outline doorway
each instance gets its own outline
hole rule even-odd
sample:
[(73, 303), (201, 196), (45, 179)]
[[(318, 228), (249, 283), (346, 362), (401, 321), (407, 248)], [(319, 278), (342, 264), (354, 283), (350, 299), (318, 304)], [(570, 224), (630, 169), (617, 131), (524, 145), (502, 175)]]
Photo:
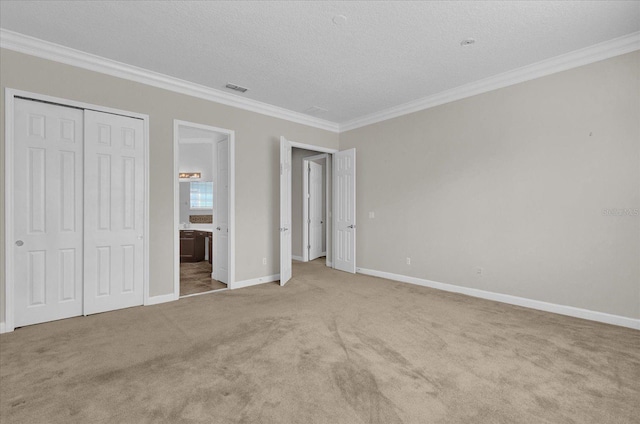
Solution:
[(234, 131), (184, 121), (174, 120), (174, 171), (175, 175), (174, 196), (174, 224), (175, 231), (174, 246), (175, 262), (174, 289), (177, 297), (184, 297), (226, 290), (234, 280), (233, 242), (234, 226), (233, 214), (234, 196), (233, 161)]
[(6, 185), (5, 307), (6, 317), (4, 331), (13, 331), (15, 327), (142, 305), (148, 301), (148, 214), (148, 116), (6, 88)]
[(294, 142), (281, 137), (280, 144), (280, 286), (285, 285), (292, 276), (293, 242), (294, 224), (292, 214), (293, 206), (293, 195), (292, 186), (293, 172), (296, 168), (293, 163), (293, 155), (294, 149), (306, 149), (312, 154), (327, 153), (327, 175), (332, 175), (329, 179), (329, 200), (332, 204), (327, 212), (327, 224), (331, 226), (326, 242), (327, 265), (346, 272), (355, 273), (356, 226), (355, 221), (355, 148), (343, 151)]
[(324, 257), (327, 265), (329, 261), (327, 257), (331, 226), (329, 220), (331, 203), (330, 194), (331, 190), (330, 169), (330, 155), (326, 153), (318, 154), (318, 152), (293, 147), (292, 153), (292, 207), (292, 259), (304, 262)]

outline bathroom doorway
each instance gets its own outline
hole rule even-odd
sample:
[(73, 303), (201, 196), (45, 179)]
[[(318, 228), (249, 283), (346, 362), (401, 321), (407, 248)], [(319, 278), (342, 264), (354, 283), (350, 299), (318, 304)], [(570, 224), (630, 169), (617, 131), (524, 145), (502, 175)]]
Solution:
[(214, 292), (227, 289), (233, 280), (232, 254), (233, 228), (233, 196), (232, 166), (233, 131), (181, 121), (174, 121), (174, 144), (176, 181), (174, 193), (175, 211), (174, 221), (176, 234), (175, 249), (176, 260), (175, 289), (178, 298)]

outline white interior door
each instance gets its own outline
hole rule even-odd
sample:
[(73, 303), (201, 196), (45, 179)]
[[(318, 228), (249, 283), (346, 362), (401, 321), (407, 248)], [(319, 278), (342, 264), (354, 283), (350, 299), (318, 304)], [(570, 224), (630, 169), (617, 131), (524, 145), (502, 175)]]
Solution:
[(142, 120), (118, 115), (86, 110), (84, 115), (85, 129), (85, 173), (84, 248), (85, 314), (89, 314), (124, 308), (143, 304), (144, 261), (143, 254), (144, 220), (144, 129)]
[(82, 297), (82, 253), (83, 231), (82, 226), (83, 110), (16, 98), (14, 105), (14, 172), (13, 205), (15, 242), (14, 247), (14, 322), (17, 327), (81, 315), (83, 310)]
[(214, 208), (214, 237), (213, 244), (214, 254), (213, 261), (214, 265), (213, 270), (213, 278), (228, 285), (229, 267), (229, 190), (229, 139), (228, 137), (216, 143), (216, 174)]
[(282, 136), (280, 139), (280, 285), (283, 286), (288, 282), (292, 275), (291, 229), (291, 196), (292, 192), (291, 183), (292, 144)]
[(333, 238), (334, 247), (333, 252), (333, 258), (334, 268), (355, 274), (356, 268), (355, 258), (356, 248), (356, 226), (355, 203), (356, 196), (355, 181), (355, 165), (356, 153), (354, 148), (344, 151), (338, 152), (333, 155)]
[(323, 192), (322, 188), (323, 184), (322, 165), (312, 161), (308, 161), (309, 167), (308, 171), (309, 175), (309, 196), (308, 200), (309, 204), (309, 260), (313, 260), (321, 256), (323, 251), (322, 245), (323, 233), (323, 204), (322, 200)]

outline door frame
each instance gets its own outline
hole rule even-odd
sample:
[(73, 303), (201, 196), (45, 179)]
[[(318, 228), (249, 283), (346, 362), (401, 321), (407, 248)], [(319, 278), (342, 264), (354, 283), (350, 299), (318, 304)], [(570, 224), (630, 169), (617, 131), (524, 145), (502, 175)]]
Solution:
[[(291, 141), (289, 140), (292, 148), (297, 148), (314, 151), (320, 153), (328, 153), (331, 158), (328, 160), (328, 164), (331, 164), (332, 160), (332, 155), (340, 151), (337, 149), (329, 148), (321, 146), (313, 145)], [(332, 267), (332, 261), (329, 261), (329, 258), (327, 256), (327, 266)], [(327, 242), (327, 250), (329, 250), (329, 245)], [(333, 255), (333, 249), (331, 249), (331, 255)], [(290, 256), (289, 260), (291, 263), (292, 259)], [(329, 165), (328, 170), (332, 169)], [(280, 210), (280, 215), (282, 212)], [(333, 190), (333, 184), (332, 187)], [(288, 212), (291, 213), (291, 211)]]
[(329, 215), (329, 181), (329, 153), (322, 153), (322, 154), (305, 157), (303, 159), (303, 222), (302, 220), (303, 226), (303, 262), (307, 262), (309, 259), (309, 250), (304, 246), (308, 246), (309, 240), (309, 202), (304, 200), (309, 198), (309, 179), (308, 172), (306, 171), (309, 161), (325, 160), (325, 232), (325, 251), (323, 252), (326, 256), (328, 248), (328, 238), (329, 227), (328, 223)]
[(144, 175), (144, 230), (143, 249), (144, 254), (143, 287), (143, 306), (155, 303), (149, 298), (149, 170), (149, 115), (77, 101), (36, 93), (14, 89), (6, 87), (5, 92), (5, 147), (4, 151), (5, 165), (5, 195), (4, 202), (5, 224), (4, 228), (5, 240), (4, 252), (5, 278), (5, 316), (4, 322), (0, 322), (0, 333), (10, 332), (15, 329), (14, 312), (14, 256), (13, 252), (14, 232), (14, 215), (13, 210), (14, 180), (13, 176), (14, 168), (13, 158), (14, 128), (14, 103), (16, 98), (20, 98), (51, 103), (58, 105), (119, 115), (140, 119), (143, 121), (144, 164), (145, 168)]
[[(173, 131), (174, 149), (173, 153), (174, 161), (173, 165), (174, 195), (174, 218), (173, 222), (174, 236), (174, 291), (173, 295), (176, 300), (180, 298), (180, 270), (179, 211), (179, 147), (180, 143), (179, 134), (179, 126), (188, 127), (225, 134), (227, 135), (229, 142), (229, 157), (228, 170), (229, 174), (228, 179), (229, 187), (228, 210), (228, 228), (229, 232), (228, 243), (228, 280), (227, 287), (230, 289), (235, 281), (235, 131), (227, 129), (182, 120), (174, 119)], [(212, 167), (215, 166), (215, 160), (216, 154), (214, 142), (214, 147), (211, 162)], [(214, 194), (216, 189), (214, 184)], [(215, 266), (214, 262), (211, 266)]]

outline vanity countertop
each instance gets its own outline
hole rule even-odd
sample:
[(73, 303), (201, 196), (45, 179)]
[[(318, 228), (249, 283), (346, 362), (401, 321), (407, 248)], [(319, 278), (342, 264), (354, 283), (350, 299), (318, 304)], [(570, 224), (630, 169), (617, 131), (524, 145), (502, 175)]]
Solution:
[(179, 228), (181, 230), (195, 230), (200, 231), (213, 232), (213, 225), (211, 224), (188, 224), (188, 227), (183, 226), (185, 225), (180, 225)]

